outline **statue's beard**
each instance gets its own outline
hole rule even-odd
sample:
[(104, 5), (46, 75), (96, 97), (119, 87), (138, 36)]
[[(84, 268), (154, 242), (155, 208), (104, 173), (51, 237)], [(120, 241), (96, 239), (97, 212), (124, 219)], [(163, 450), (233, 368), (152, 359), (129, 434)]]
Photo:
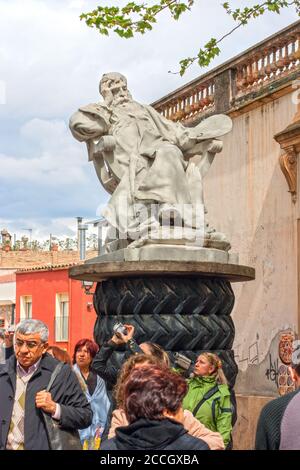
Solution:
[(132, 100), (132, 98), (130, 94), (128, 92), (128, 94), (120, 96), (116, 96), (113, 101), (112, 104), (112, 106), (117, 106), (128, 102)]

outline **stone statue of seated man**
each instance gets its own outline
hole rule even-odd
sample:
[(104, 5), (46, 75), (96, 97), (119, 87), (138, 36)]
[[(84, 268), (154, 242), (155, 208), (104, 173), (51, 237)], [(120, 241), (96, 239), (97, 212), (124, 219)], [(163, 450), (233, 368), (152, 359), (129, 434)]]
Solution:
[[(100, 92), (103, 97), (103, 102), (90, 104), (79, 108), (70, 118), (70, 129), (76, 139), (87, 144), (89, 159), (93, 162), (100, 182), (112, 196), (102, 214), (116, 232), (116, 239), (126, 241), (125, 246), (134, 247), (146, 243), (160, 243), (164, 238), (164, 231), (169, 221), (169, 243), (176, 239), (175, 229), (185, 225), (191, 234), (202, 229), (202, 245), (227, 250), (231, 247), (225, 236), (209, 228), (205, 220), (202, 180), (213, 161), (215, 154), (222, 150), (222, 143), (218, 138), (231, 130), (232, 124), (231, 119), (224, 115), (214, 115), (191, 129), (167, 119), (150, 106), (141, 104), (133, 100), (128, 90), (126, 78), (119, 73), (108, 73), (103, 75), (100, 84)], [(115, 249), (121, 248), (119, 243), (109, 245)]]

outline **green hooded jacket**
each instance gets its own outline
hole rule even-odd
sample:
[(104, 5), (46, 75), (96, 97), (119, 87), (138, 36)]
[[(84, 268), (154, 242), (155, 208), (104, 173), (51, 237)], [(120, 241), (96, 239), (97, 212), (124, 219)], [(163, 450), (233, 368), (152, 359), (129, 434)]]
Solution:
[[(218, 386), (216, 393), (206, 400), (197, 411), (195, 417), (210, 430), (221, 433), (226, 448), (231, 439), (232, 423), (232, 411), (229, 387), (223, 384)], [(188, 391), (183, 401), (183, 408), (192, 412), (192, 413), (205, 394), (210, 390), (217, 385), (215, 377), (207, 376), (197, 376), (188, 380)]]

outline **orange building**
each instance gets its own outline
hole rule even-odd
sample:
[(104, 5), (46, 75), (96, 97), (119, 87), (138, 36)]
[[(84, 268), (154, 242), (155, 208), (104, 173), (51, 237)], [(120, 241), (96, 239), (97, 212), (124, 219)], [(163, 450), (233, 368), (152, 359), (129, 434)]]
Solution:
[(87, 295), (84, 290), (80, 281), (72, 280), (68, 278), (68, 268), (75, 264), (66, 264), (62, 265), (56, 265), (21, 269), (16, 272), (16, 322), (26, 318), (33, 318), (41, 320), (48, 325), (50, 333), (49, 340), (49, 344), (58, 346), (65, 349), (72, 355), (76, 341), (82, 338), (93, 338), (93, 330), (96, 318), (96, 314), (92, 302), (92, 295)]

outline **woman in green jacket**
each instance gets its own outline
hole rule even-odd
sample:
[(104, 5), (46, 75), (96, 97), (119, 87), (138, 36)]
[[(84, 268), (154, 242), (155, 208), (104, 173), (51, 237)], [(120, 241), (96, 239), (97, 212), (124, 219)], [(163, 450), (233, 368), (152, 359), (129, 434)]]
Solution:
[(219, 432), (222, 436), (226, 448), (231, 443), (232, 421), (232, 408), (231, 404), (230, 393), (224, 373), (222, 369), (222, 363), (218, 356), (212, 353), (204, 352), (197, 359), (194, 370), (194, 377), (188, 380), (189, 388), (183, 402), (183, 408), (191, 411), (196, 418), (203, 424), (212, 431)]

